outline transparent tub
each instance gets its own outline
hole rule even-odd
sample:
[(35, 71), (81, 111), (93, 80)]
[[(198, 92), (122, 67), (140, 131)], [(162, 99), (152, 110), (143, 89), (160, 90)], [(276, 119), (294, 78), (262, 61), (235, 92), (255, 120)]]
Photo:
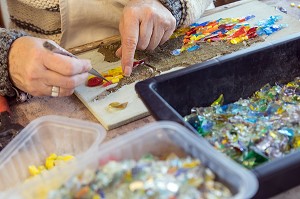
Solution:
[[(75, 156), (75, 159), (79, 158), (97, 147), (102, 142), (106, 135), (106, 132), (102, 126), (98, 124), (81, 120), (58, 116), (43, 116), (31, 122), (1, 151), (0, 156), (0, 196), (11, 189), (12, 191), (16, 187), (24, 182), (29, 177), (28, 166), (31, 165), (42, 165), (47, 157), (51, 154), (54, 153), (58, 155), (64, 155), (66, 154)], [(57, 169), (54, 167), (53, 169), (42, 173), (42, 174), (29, 180), (41, 180), (38, 178), (48, 178), (48, 171), (50, 176), (52, 171)], [(61, 165), (58, 169), (62, 169), (64, 165)]]
[(100, 147), (93, 152), (88, 154), (80, 160), (76, 159), (68, 169), (65, 168), (48, 179), (43, 179), (43, 181), (37, 181), (24, 186), (16, 192), (15, 198), (46, 198), (52, 188), (58, 188), (61, 184), (62, 180), (60, 178), (62, 174), (73, 176), (81, 173), (87, 169), (96, 170), (99, 166), (100, 162), (105, 162), (111, 159), (120, 161), (127, 159), (140, 159), (143, 155), (151, 153), (156, 156), (163, 157), (173, 153), (180, 157), (190, 156), (201, 160), (202, 164), (211, 169), (217, 175), (217, 180), (225, 184), (232, 192), (233, 198), (238, 199), (244, 199), (251, 198), (256, 192), (258, 185), (256, 178), (254, 174), (228, 159), (220, 153), (212, 149), (210, 145), (203, 142), (195, 135), (184, 127), (176, 123), (164, 121), (165, 122), (155, 122), (144, 127), (116, 138), (100, 145)]

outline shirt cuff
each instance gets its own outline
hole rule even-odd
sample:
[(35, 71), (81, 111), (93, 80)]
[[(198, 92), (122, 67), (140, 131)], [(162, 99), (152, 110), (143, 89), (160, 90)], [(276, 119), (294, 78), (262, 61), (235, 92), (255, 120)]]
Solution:
[(5, 96), (11, 97), (17, 95), (16, 90), (16, 88), (14, 88), (12, 83), (10, 79), (8, 68), (8, 59), (9, 51), (13, 42), (17, 39), (28, 34), (24, 33), (26, 32), (14, 30), (9, 30), (2, 28), (0, 28), (0, 95)]
[(187, 8), (186, 1), (184, 0), (159, 0), (172, 14), (175, 17), (176, 21), (176, 27), (178, 27), (182, 25), (185, 20), (185, 19), (187, 15)]

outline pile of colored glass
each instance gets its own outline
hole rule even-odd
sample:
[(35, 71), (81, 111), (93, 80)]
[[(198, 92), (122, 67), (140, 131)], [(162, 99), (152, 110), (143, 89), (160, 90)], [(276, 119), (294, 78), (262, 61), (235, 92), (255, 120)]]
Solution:
[(252, 168), (267, 161), (284, 156), (292, 151), (297, 150), (300, 146), (300, 79), (298, 76), (295, 80), (284, 85), (277, 84), (272, 87), (268, 84), (255, 93), (249, 99), (241, 99), (234, 103), (223, 105), (223, 94), (213, 103), (211, 107), (199, 108), (193, 108), (192, 114), (185, 117), (186, 122), (187, 121), (218, 150), (226, 154), (236, 161), (248, 168)]
[(276, 22), (283, 18), (280, 16), (270, 16), (268, 19), (259, 21), (255, 26), (251, 27), (246, 21), (247, 21), (255, 17), (254, 15), (250, 15), (242, 18), (221, 18), (217, 20), (212, 21), (208, 21), (201, 23), (195, 23), (191, 25), (187, 28), (183, 28), (176, 31), (172, 36), (173, 38), (179, 36), (184, 35), (183, 46), (179, 49), (172, 51), (172, 55), (179, 55), (181, 52), (186, 51), (191, 52), (189, 51), (199, 50), (201, 42), (228, 41), (233, 44), (237, 44), (243, 41), (260, 36), (265, 35), (269, 35), (287, 26), (287, 24), (281, 24), (277, 25)]
[(65, 155), (59, 156), (53, 153), (46, 158), (45, 163), (44, 165), (34, 166), (36, 165), (30, 165), (28, 168), (28, 169), (30, 176), (35, 176), (40, 174), (45, 171), (49, 170), (59, 165), (69, 161), (73, 159), (75, 157), (71, 155)]
[(116, 67), (107, 71), (108, 72), (101, 73), (106, 79), (110, 81), (114, 84), (114, 83), (118, 83), (120, 80), (121, 79), (124, 77), (123, 74), (122, 68), (123, 67), (120, 66)]
[(106, 72), (101, 73), (103, 77), (109, 81), (110, 82), (107, 82), (101, 78), (99, 77), (93, 76), (95, 75), (91, 75), (88, 77), (87, 86), (90, 87), (94, 87), (102, 85), (104, 87), (108, 86), (112, 84), (118, 83), (124, 76), (123, 75), (122, 68), (123, 67), (119, 66), (118, 67), (111, 69)]
[(75, 198), (92, 198), (98, 199), (102, 198), (131, 199), (141, 199), (154, 198), (158, 199), (195, 198), (223, 198), (231, 198), (231, 191), (223, 184), (215, 180), (216, 176), (210, 169), (204, 167), (198, 159), (194, 159), (189, 157), (181, 159), (174, 155), (170, 155), (166, 160), (159, 160), (151, 155), (147, 155), (138, 161), (132, 160), (125, 160), (121, 162), (110, 161), (95, 171), (87, 170), (79, 176), (72, 178), (59, 189), (51, 192), (48, 198), (62, 198), (66, 199)]

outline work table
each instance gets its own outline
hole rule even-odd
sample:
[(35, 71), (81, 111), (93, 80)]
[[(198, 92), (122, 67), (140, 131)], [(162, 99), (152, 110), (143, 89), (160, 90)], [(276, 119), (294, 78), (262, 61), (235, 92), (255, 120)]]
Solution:
[[(98, 123), (98, 121), (93, 115), (79, 99), (74, 95), (68, 97), (55, 98), (49, 97), (33, 97), (30, 101), (12, 106), (11, 109), (12, 114), (11, 117), (13, 121), (22, 125), (25, 126), (35, 119), (42, 116), (47, 115), (58, 115), (85, 120)], [(107, 136), (105, 140), (106, 141), (133, 130), (141, 127), (156, 120), (152, 116), (148, 116), (130, 123), (111, 130), (107, 130)], [(299, 18), (300, 14), (300, 9), (296, 7), (300, 1), (294, 1), (295, 7), (292, 8), (290, 5), (291, 2), (286, 0), (279, 1), (269, 0), (265, 1), (269, 6), (274, 6), (278, 5), (287, 8), (288, 14), (291, 13), (295, 17)], [(300, 186), (299, 186), (277, 196), (273, 197), (273, 199), (288, 199), (299, 198), (300, 192)], [(212, 10), (205, 12), (207, 13), (214, 12), (218, 12), (226, 7), (234, 6), (237, 4), (244, 3), (241, 1), (218, 7)]]

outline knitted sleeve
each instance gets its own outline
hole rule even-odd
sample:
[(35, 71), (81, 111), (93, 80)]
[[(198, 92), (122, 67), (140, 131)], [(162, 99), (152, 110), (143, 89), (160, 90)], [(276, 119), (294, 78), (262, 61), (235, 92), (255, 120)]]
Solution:
[(8, 69), (8, 56), (10, 48), (13, 42), (18, 38), (26, 35), (24, 32), (20, 31), (13, 30), (9, 30), (2, 28), (0, 28), (0, 95), (4, 96), (8, 96), (11, 97), (16, 95), (16, 89), (13, 88), (13, 84), (10, 80)]
[(213, 1), (214, 0), (159, 0), (173, 15), (175, 18), (177, 27), (182, 26), (187, 26), (199, 20), (201, 16), (205, 10)]

